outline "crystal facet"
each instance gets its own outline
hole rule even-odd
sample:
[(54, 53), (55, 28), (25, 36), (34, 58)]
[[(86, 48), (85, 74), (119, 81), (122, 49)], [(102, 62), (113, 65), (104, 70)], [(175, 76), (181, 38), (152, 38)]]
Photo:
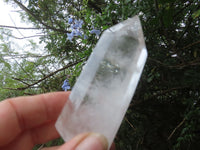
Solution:
[(56, 123), (56, 128), (66, 142), (78, 134), (85, 132), (95, 132), (100, 133), (106, 136), (110, 146), (115, 136), (128, 107), (134, 93), (145, 63), (147, 56), (147, 51), (145, 45), (141, 24), (139, 18), (135, 16), (108, 29), (103, 33), (95, 48), (77, 81), (70, 95), (69, 99), (70, 99), (64, 107)]

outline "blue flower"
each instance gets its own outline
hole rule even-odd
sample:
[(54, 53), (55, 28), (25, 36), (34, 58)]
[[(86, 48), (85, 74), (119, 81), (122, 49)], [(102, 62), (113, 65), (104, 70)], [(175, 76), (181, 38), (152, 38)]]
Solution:
[(70, 81), (66, 79), (65, 81), (64, 79), (64, 82), (62, 86), (62, 89), (65, 91), (69, 90), (71, 88), (69, 82)]
[(78, 30), (76, 30), (75, 36), (82, 36), (82, 33)]
[(79, 25), (77, 24), (72, 24), (71, 27), (71, 29), (78, 29)]
[(76, 36), (77, 31), (75, 30), (74, 29), (71, 33), (71, 34), (73, 37)]
[(72, 24), (73, 22), (73, 18), (69, 18), (68, 21), (69, 24)]
[(82, 28), (83, 20), (75, 20), (75, 23), (78, 28)]
[(96, 29), (94, 29), (89, 32), (92, 34), (96, 34), (98, 37), (100, 35), (101, 31)]
[(74, 23), (71, 24), (71, 29), (73, 30), (74, 29), (78, 29), (82, 28), (83, 20), (75, 20)]
[(72, 40), (74, 36), (73, 32), (69, 33), (67, 33), (67, 39), (71, 41), (72, 41)]
[[(84, 24), (83, 20), (79, 19), (79, 20), (71, 18), (69, 18), (68, 21), (69, 25), (70, 23), (71, 33), (67, 33), (67, 39), (72, 42), (72, 41), (74, 37), (74, 36), (79, 37), (83, 37), (84, 39), (88, 39), (88, 36), (83, 34), (85, 33), (81, 30), (82, 28), (83, 22)], [(92, 34), (96, 34), (94, 35), (99, 36), (101, 33), (101, 31), (96, 29), (94, 29), (89, 32)]]
[(84, 35), (84, 39), (88, 39), (88, 36), (86, 35)]
[(82, 28), (83, 20), (75, 20), (73, 24), (71, 24), (71, 29), (73, 30), (74, 29), (78, 29)]

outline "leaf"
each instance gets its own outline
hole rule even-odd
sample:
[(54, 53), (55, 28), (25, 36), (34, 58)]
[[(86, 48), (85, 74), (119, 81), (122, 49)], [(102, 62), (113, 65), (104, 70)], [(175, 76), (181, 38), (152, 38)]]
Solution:
[(125, 4), (127, 4), (131, 2), (131, 0), (125, 0)]
[(171, 24), (173, 20), (173, 9), (167, 7), (163, 13), (163, 19), (164, 25), (165, 27), (169, 27)]
[(159, 0), (158, 2), (162, 4), (171, 3), (172, 3), (176, 0)]
[(5, 67), (8, 67), (6, 68), (11, 69), (11, 65), (2, 58), (0, 58), (0, 63), (3, 63)]
[(200, 16), (200, 8), (199, 10), (193, 13), (192, 15), (193, 19), (194, 19)]
[(11, 65), (9, 63), (5, 62), (4, 61), (4, 65), (8, 68), (11, 69)]
[(197, 50), (195, 50), (193, 54), (193, 55), (196, 59), (197, 55)]
[(155, 77), (151, 75), (151, 76), (147, 78), (147, 82), (150, 83), (154, 78)]
[(0, 45), (0, 47), (2, 50), (2, 51), (6, 53), (9, 52), (9, 46), (6, 44), (4, 43)]

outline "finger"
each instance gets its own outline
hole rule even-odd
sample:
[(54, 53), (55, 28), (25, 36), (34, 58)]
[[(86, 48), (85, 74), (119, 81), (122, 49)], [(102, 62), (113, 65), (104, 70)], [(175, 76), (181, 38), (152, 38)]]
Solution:
[(86, 133), (79, 135), (68, 142), (61, 146), (58, 150), (75, 150), (73, 149), (80, 150), (107, 150), (108, 144), (108, 143), (105, 137), (101, 135), (94, 133)]
[(110, 150), (115, 150), (116, 148), (115, 143), (112, 143)]
[(43, 125), (36, 128), (32, 129), (29, 131), (28, 132), (27, 136), (28, 136), (32, 137), (29, 139), (33, 140), (30, 142), (34, 144), (32, 145), (45, 143), (49, 141), (57, 138), (60, 137), (60, 136), (55, 127), (55, 121), (51, 121), (53, 122), (46, 123)]
[[(81, 134), (77, 136), (68, 142), (61, 146), (50, 147), (46, 148), (48, 147), (41, 149), (44, 150), (57, 150), (61, 149), (62, 150), (64, 147), (64, 150), (66, 146), (68, 148), (65, 150), (74, 150), (81, 141), (89, 135), (89, 133), (84, 133), (82, 134)], [(24, 138), (21, 139), (24, 139), (22, 143), (22, 141), (17, 141), (16, 144), (13, 145), (12, 143), (12, 147), (11, 149), (8, 150), (12, 150), (12, 148), (14, 148), (17, 150), (16, 147), (16, 146), (19, 147), (21, 146), (17, 143), (21, 142), (19, 143), (24, 144), (24, 142), (29, 143), (29, 145), (34, 145), (27, 140), (27, 139), (31, 139), (28, 137)], [(29, 149), (31, 148), (30, 146)], [(28, 135), (30, 135), (29, 133)], [(26, 140), (28, 141), (25, 141)]]
[(88, 133), (84, 133), (82, 134), (81, 134), (75, 137), (71, 140), (68, 142), (67, 142), (61, 146), (58, 150), (74, 150), (77, 146), (78, 145), (90, 134)]
[[(61, 146), (55, 148), (58, 148), (56, 150), (75, 150), (75, 149), (83, 140), (87, 138), (87, 135), (88, 137), (90, 133), (85, 133), (81, 134), (73, 138), (73, 139), (68, 142), (67, 142)], [(50, 148), (43, 148), (45, 149), (41, 149), (44, 150), (51, 150)], [(53, 149), (52, 150), (55, 150)]]
[(40, 149), (43, 150), (57, 150), (62, 146), (56, 146), (52, 147), (47, 147)]
[(0, 146), (2, 146), (11, 142), (19, 134), (24, 130), (25, 130), (36, 127), (45, 123), (51, 120), (56, 120), (61, 110), (68, 98), (69, 94), (69, 92), (57, 92), (55, 93), (43, 94), (35, 96), (25, 97), (21, 97), (10, 99), (0, 102), (0, 119), (1, 117), (0, 124)]
[(59, 135), (55, 128), (55, 121), (51, 122), (48, 122), (38, 127), (28, 130), (27, 130), (23, 132), (18, 136), (10, 143), (6, 144), (8, 145), (3, 147), (5, 148), (1, 148), (0, 146), (0, 149), (13, 149), (17, 150), (22, 148), (23, 147), (25, 149), (31, 149), (34, 145), (48, 142), (49, 141), (55, 139), (59, 137)]
[[(48, 147), (41, 149), (42, 150), (64, 150), (64, 147), (66, 148), (65, 150), (70, 150), (68, 149), (73, 150), (76, 148), (77, 148), (78, 144), (79, 146), (81, 142), (86, 139), (89, 134), (80, 134), (82, 135), (78, 135), (78, 139), (77, 137), (73, 139), (67, 143), (62, 146)], [(98, 146), (100, 145), (96, 145), (97, 146), (93, 147), (95, 150), (97, 150), (102, 147), (102, 145)], [(115, 145), (114, 142), (111, 146), (110, 150), (115, 150)], [(91, 145), (90, 148), (86, 150), (90, 150), (89, 149), (92, 150), (92, 149)], [(81, 150), (84, 150), (82, 147)], [(95, 145), (94, 143), (96, 142), (94, 142), (93, 145)], [(105, 147), (104, 147), (105, 149), (107, 148)]]
[[(81, 134), (75, 137), (71, 140), (68, 142), (67, 142), (61, 146), (55, 148), (59, 148), (55, 150), (74, 150), (86, 137), (90, 134), (88, 133), (84, 133), (82, 134)], [(45, 148), (44, 150), (49, 150), (49, 148)], [(53, 148), (52, 150), (54, 150)]]

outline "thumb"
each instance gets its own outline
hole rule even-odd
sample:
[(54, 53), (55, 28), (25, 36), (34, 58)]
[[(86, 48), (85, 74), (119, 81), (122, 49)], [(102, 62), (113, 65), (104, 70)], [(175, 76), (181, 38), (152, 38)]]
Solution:
[(58, 150), (107, 150), (108, 148), (108, 143), (106, 138), (102, 135), (95, 133), (84, 133), (82, 134), (81, 134), (73, 138), (73, 139), (66, 143), (61, 146)]

